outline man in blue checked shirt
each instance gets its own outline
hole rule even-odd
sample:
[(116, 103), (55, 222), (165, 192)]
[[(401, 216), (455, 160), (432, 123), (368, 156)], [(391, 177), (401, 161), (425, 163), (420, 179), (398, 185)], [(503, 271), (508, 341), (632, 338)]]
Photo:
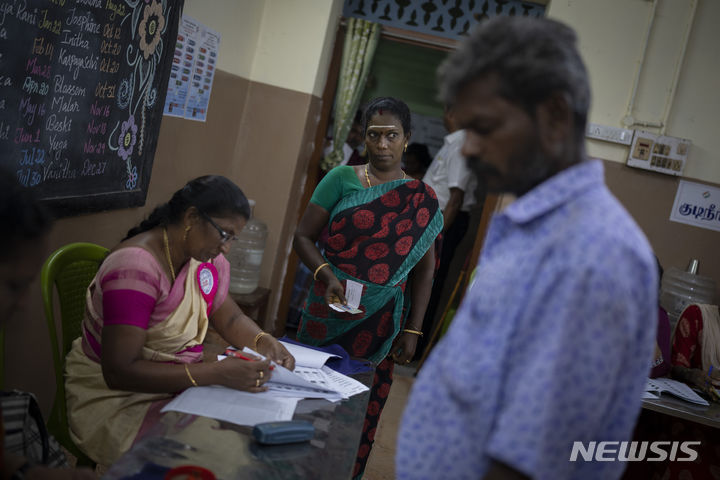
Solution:
[(484, 22), (446, 61), (439, 71), (442, 101), (456, 105), (456, 119), (467, 134), (462, 151), (472, 169), (490, 192), (513, 193), (518, 199), (492, 220), (474, 281), (445, 338), (437, 345), (416, 380), (401, 423), (396, 461), (398, 479), (611, 479), (621, 477), (625, 462), (570, 461), (573, 442), (630, 441), (654, 347), (657, 310), (657, 270), (647, 238), (605, 186), (602, 163), (586, 158), (584, 136), (590, 100), (588, 76), (577, 49), (574, 31), (557, 21), (521, 17), (500, 17)]

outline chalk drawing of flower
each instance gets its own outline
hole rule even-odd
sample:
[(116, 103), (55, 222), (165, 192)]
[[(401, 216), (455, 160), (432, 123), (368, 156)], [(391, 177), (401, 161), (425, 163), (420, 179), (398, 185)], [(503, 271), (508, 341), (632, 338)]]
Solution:
[(144, 107), (149, 108), (153, 107), (157, 98), (157, 88), (153, 88), (149, 90), (149, 91), (146, 98), (146, 103)]
[(133, 165), (132, 170), (128, 170), (128, 179), (126, 183), (126, 189), (130, 190), (134, 189), (137, 183), (137, 177), (138, 179), (137, 171), (137, 167)]
[(157, 46), (161, 39), (161, 34), (165, 25), (165, 19), (162, 10), (162, 6), (156, 0), (150, 4), (145, 6), (142, 19), (139, 25), (139, 34), (140, 38), (139, 43), (141, 49), (145, 60), (146, 60), (154, 53)]
[(127, 160), (130, 155), (132, 154), (134, 145), (136, 144), (136, 136), (138, 128), (132, 116), (130, 116), (126, 122), (122, 122), (118, 146), (118, 153), (123, 160)]
[(132, 87), (128, 79), (123, 79), (120, 84), (119, 89), (118, 87), (117, 102), (118, 106), (122, 109), (127, 108), (130, 103), (131, 98), (132, 94)]

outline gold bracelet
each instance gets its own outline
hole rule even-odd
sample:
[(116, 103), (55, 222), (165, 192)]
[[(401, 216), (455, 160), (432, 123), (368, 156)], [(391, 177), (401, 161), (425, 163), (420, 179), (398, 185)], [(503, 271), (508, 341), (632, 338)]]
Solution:
[(194, 378), (192, 376), (189, 370), (187, 362), (186, 364), (185, 362), (184, 367), (187, 374), (187, 375), (191, 382), (194, 387), (198, 387), (198, 385)]
[(324, 267), (329, 266), (329, 263), (326, 262), (317, 267), (315, 271), (313, 276), (314, 280), (317, 280), (317, 275), (320, 270)]
[(260, 339), (261, 338), (266, 335), (270, 336), (270, 334), (266, 332), (262, 331), (256, 335), (253, 342), (254, 348), (254, 349), (257, 353), (258, 347), (258, 342)]
[(423, 332), (421, 331), (409, 329), (403, 329), (402, 332), (414, 334), (421, 336), (423, 336)]

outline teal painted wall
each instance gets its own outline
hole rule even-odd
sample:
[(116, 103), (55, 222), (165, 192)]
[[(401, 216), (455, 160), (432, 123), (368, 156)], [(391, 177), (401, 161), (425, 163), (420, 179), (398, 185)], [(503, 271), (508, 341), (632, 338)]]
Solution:
[(427, 116), (442, 117), (444, 109), (437, 99), (436, 72), (439, 65), (449, 53), (433, 49), (420, 47), (381, 38), (377, 48), (366, 87), (362, 99), (362, 104), (370, 99), (381, 96), (389, 96), (396, 97), (406, 102), (413, 113)]

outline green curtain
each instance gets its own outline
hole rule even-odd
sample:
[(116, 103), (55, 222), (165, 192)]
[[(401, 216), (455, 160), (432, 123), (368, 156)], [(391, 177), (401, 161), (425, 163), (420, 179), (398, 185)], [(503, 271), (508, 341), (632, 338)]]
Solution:
[(342, 147), (349, 132), (363, 92), (380, 35), (380, 24), (356, 18), (349, 18), (346, 38), (343, 50), (342, 61), (339, 77), (334, 109), (333, 150), (321, 162), (321, 168), (327, 171), (338, 165), (343, 159)]

